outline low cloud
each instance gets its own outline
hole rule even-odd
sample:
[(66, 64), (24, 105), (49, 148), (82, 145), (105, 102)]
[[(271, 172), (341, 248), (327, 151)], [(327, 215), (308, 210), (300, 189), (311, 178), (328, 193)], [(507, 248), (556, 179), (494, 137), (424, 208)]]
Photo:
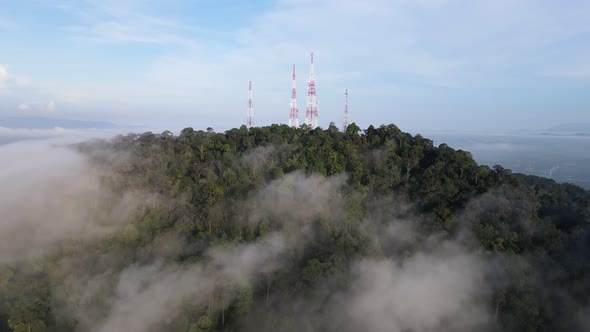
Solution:
[(363, 259), (353, 267), (354, 280), (343, 297), (333, 304), (338, 313), (346, 313), (340, 331), (468, 331), (479, 330), (489, 323), (490, 316), (480, 297), (485, 294), (483, 266), (477, 255), (467, 254), (458, 248), (442, 246), (437, 253), (418, 253), (405, 260), (398, 259)]
[(342, 216), (344, 204), (339, 191), (346, 181), (346, 176), (340, 175), (327, 178), (320, 175), (306, 175), (301, 172), (297, 171), (288, 174), (278, 180), (272, 182), (256, 194), (255, 202), (248, 205), (256, 206), (251, 219), (256, 220), (262, 217), (275, 220), (280, 220), (284, 223), (308, 224), (319, 218), (330, 220), (337, 220)]
[(84, 241), (97, 238), (115, 230), (131, 215), (141, 202), (139, 193), (116, 193), (105, 187), (101, 182), (102, 170), (89, 164), (84, 156), (66, 147), (53, 145), (48, 142), (20, 142), (0, 146), (0, 215), (0, 264), (47, 254), (63, 241)]
[[(261, 212), (250, 218), (252, 223), (258, 218), (276, 218), (277, 211), (282, 212), (282, 218), (278, 218), (277, 230), (254, 242), (213, 246), (204, 253), (202, 260), (196, 263), (179, 264), (158, 260), (145, 264), (134, 264), (123, 269), (119, 272), (114, 271), (104, 274), (92, 275), (76, 274), (68, 283), (74, 285), (107, 285), (114, 281), (112, 294), (108, 292), (86, 293), (81, 299), (66, 299), (66, 308), (75, 308), (74, 314), (82, 325), (82, 329), (94, 331), (123, 331), (136, 332), (153, 330), (162, 324), (168, 323), (181, 312), (184, 305), (210, 305), (213, 300), (214, 310), (226, 307), (232, 299), (231, 290), (236, 286), (252, 287), (263, 278), (281, 269), (288, 260), (289, 253), (296, 248), (303, 247), (315, 236), (307, 226), (311, 221), (328, 217), (334, 207), (331, 196), (343, 185), (342, 177), (327, 178), (315, 175), (309, 176), (296, 172), (268, 184), (252, 195), (245, 202)], [(306, 209), (287, 209), (287, 203), (296, 197)], [(87, 303), (86, 307), (75, 303)], [(107, 269), (112, 269), (110, 262)]]
[[(417, 230), (412, 220), (390, 220), (388, 225), (367, 236), (379, 238), (378, 244), (382, 252), (355, 260), (346, 271), (339, 271), (328, 275), (312, 289), (273, 303), (272, 307), (256, 310), (252, 320), (246, 319), (246, 331), (299, 331), (303, 330), (340, 331), (472, 331), (493, 330), (495, 324), (491, 307), (490, 297), (494, 289), (493, 277), (501, 272), (493, 271), (494, 263), (480, 255), (460, 239), (449, 239), (439, 234), (426, 234)], [(273, 317), (287, 317), (278, 327), (264, 320), (270, 310)], [(345, 286), (337, 282), (343, 279), (349, 280)]]
[[(191, 246), (169, 229), (138, 246), (141, 225), (128, 222), (150, 195), (137, 192), (116, 193), (104, 186), (101, 180), (106, 171), (97, 165), (91, 165), (83, 155), (62, 146), (18, 143), (0, 147), (0, 198), (0, 233), (0, 264), (47, 254), (62, 243), (78, 241), (82, 249), (74, 255), (57, 256), (49, 273), (59, 282), (52, 291), (56, 316), (75, 322), (77, 330), (98, 332), (115, 331), (133, 332), (163, 330), (189, 307), (198, 306), (197, 312), (226, 310), (235, 298), (234, 288), (239, 287), (254, 290), (296, 262), (309, 254), (310, 244), (321, 246), (322, 235), (337, 236), (342, 232), (340, 226), (346, 225), (350, 234), (360, 234), (370, 247), (359, 257), (334, 259), (344, 264), (321, 270), (306, 291), (294, 286), (294, 293), (285, 294), (278, 290), (271, 306), (252, 308), (249, 317), (268, 317), (269, 312), (285, 318), (285, 326), (267, 328), (259, 321), (245, 322), (239, 327), (246, 330), (299, 331), (303, 330), (352, 331), (469, 331), (486, 329), (494, 325), (490, 297), (493, 287), (488, 281), (490, 265), (477, 251), (469, 247), (466, 240), (417, 230), (422, 217), (413, 216), (411, 208), (392, 197), (380, 201), (373, 199), (362, 207), (370, 210), (367, 219), (344, 225), (348, 201), (342, 196), (348, 178), (344, 175), (328, 177), (295, 171), (255, 188), (241, 202), (233, 202), (247, 226), (266, 224), (266, 234), (251, 242), (218, 242), (191, 259), (173, 260)], [(262, 149), (251, 153), (238, 165), (256, 170), (260, 167), (261, 158), (272, 158), (274, 149)], [(92, 251), (91, 240), (116, 232), (113, 240)], [(317, 264), (324, 266), (333, 257), (318, 257)], [(362, 193), (351, 193), (354, 200), (364, 197)], [(110, 158), (100, 158), (108, 164), (114, 163)], [(165, 209), (173, 205), (155, 205)], [(116, 177), (117, 184), (125, 179)]]
[[(425, 234), (417, 229), (407, 207), (396, 208), (382, 204), (383, 214), (376, 210), (373, 214), (377, 219), (364, 221), (366, 229), (360, 230), (370, 237), (378, 237), (376, 254), (353, 260), (347, 271), (336, 270), (323, 281), (318, 282), (310, 293), (297, 293), (274, 303), (272, 307), (258, 308), (265, 316), (269, 310), (282, 317), (298, 317), (296, 322), (286, 319), (290, 323), (277, 329), (288, 331), (311, 330), (342, 331), (462, 331), (483, 330), (494, 326), (489, 296), (493, 290), (487, 279), (489, 270), (482, 256), (465, 245), (461, 239), (450, 239), (439, 234)], [(279, 223), (266, 236), (254, 242), (212, 246), (197, 263), (180, 264), (160, 261), (148, 264), (130, 266), (116, 274), (114, 292), (103, 302), (108, 304), (106, 313), (97, 317), (86, 326), (93, 331), (147, 331), (170, 324), (182, 311), (186, 305), (214, 306), (212, 310), (226, 309), (233, 299), (231, 288), (237, 286), (253, 287), (282, 269), (291, 261), (298, 248), (305, 248), (317, 235), (310, 226), (314, 220), (328, 220), (333, 225), (338, 225), (345, 203), (339, 193), (347, 178), (343, 176), (326, 177), (295, 172), (269, 183), (250, 195), (244, 203), (252, 208), (247, 219), (253, 224), (267, 219)], [(241, 327), (245, 330), (276, 330), (277, 326), (266, 329), (264, 324), (256, 320)], [(391, 214), (407, 215), (404, 220), (380, 220)], [(90, 317), (91, 307), (81, 307), (76, 315)], [(334, 287), (334, 280), (348, 279), (346, 286)], [(95, 280), (81, 284), (96, 284)]]
[[(118, 278), (114, 297), (108, 301), (112, 304), (106, 317), (100, 321), (92, 323), (95, 332), (122, 331), (135, 332), (148, 331), (162, 323), (169, 323), (171, 319), (177, 316), (185, 304), (202, 305), (208, 304), (214, 294), (237, 285), (251, 285), (258, 278), (274, 271), (281, 266), (281, 258), (288, 246), (289, 242), (282, 233), (276, 233), (259, 242), (235, 246), (223, 246), (213, 247), (207, 254), (208, 260), (204, 263), (183, 266), (172, 264), (157, 263), (143, 266), (133, 265), (123, 270)], [(225, 307), (229, 298), (220, 299), (215, 297), (216, 307)]]

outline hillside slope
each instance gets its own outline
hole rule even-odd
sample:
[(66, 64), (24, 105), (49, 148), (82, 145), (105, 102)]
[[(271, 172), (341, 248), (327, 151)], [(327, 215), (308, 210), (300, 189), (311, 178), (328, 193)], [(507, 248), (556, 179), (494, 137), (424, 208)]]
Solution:
[[(115, 204), (131, 194), (144, 196), (121, 225), (89, 241), (73, 237), (58, 243), (42, 255), (0, 264), (0, 330), (25, 330), (86, 331), (452, 331), (495, 330), (518, 331), (580, 331), (588, 329), (590, 282), (587, 254), (590, 243), (590, 191), (544, 178), (515, 174), (499, 166), (479, 166), (467, 151), (456, 150), (444, 144), (437, 147), (420, 135), (412, 136), (391, 125), (361, 129), (352, 123), (344, 133), (332, 126), (325, 130), (296, 129), (281, 125), (248, 129), (244, 127), (220, 133), (184, 129), (179, 135), (146, 133), (119, 136), (111, 140), (87, 142), (73, 147), (87, 158), (90, 167), (112, 194), (105, 204)], [(86, 215), (87, 219), (105, 223), (103, 214)]]

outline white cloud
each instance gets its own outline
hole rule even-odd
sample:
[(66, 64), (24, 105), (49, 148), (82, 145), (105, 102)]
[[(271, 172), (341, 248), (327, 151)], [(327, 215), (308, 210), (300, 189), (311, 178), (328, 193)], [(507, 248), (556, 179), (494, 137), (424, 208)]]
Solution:
[(0, 64), (0, 89), (9, 90), (14, 90), (14, 88), (18, 88), (25, 87), (30, 84), (30, 80), (28, 77), (18, 76), (14, 75), (11, 71), (10, 73), (8, 69), (5, 65)]
[(26, 111), (30, 109), (30, 106), (28, 104), (22, 103), (18, 105), (18, 109), (21, 111)]
[(5, 66), (1, 65), (0, 66), (0, 89), (5, 88), (7, 87), (8, 83), (8, 71)]
[(46, 106), (45, 109), (46, 112), (54, 112), (56, 109), (56, 103), (53, 101), (49, 101)]
[(61, 6), (62, 9), (77, 16), (82, 20), (80, 25), (67, 27), (73, 38), (90, 42), (124, 44), (141, 43), (146, 44), (195, 46), (194, 39), (182, 34), (188, 27), (173, 19), (169, 19), (146, 13), (146, 7), (142, 2), (98, 1), (85, 1), (87, 2)]
[(108, 22), (101, 22), (89, 27), (73, 27), (68, 30), (74, 33), (74, 38), (101, 43), (120, 43), (124, 44), (133, 43), (160, 44), (160, 45), (177, 44), (190, 46), (195, 43), (188, 38), (181, 37), (174, 33), (161, 33), (158, 26), (145, 26), (146, 22), (112, 21)]
[[(584, 29), (582, 17), (573, 20), (570, 30), (554, 31), (573, 13), (565, 9), (556, 16), (550, 5), (539, 6), (528, 1), (521, 5), (499, 4), (470, 4), (461, 7), (443, 0), (403, 1), (333, 1), (313, 1), (313, 7), (308, 0), (285, 0), (253, 19), (252, 23), (237, 30), (234, 37), (239, 47), (220, 51), (216, 48), (212, 57), (209, 52), (201, 50), (191, 53), (170, 55), (158, 60), (149, 76), (154, 82), (193, 92), (201, 86), (225, 86), (254, 79), (264, 91), (277, 87), (277, 82), (285, 82), (288, 91), (288, 71), (290, 63), (305, 64), (298, 67), (299, 82), (304, 82), (307, 75), (309, 50), (316, 50), (316, 73), (319, 99), (326, 97), (326, 88), (363, 83), (357, 79), (358, 73), (368, 82), (399, 77), (406, 77), (423, 84), (446, 87), (470, 87), (474, 84), (496, 80), (501, 71), (516, 65), (533, 63), (531, 56), (538, 56), (539, 47), (544, 48), (568, 35), (581, 33)], [(536, 7), (535, 16), (528, 16), (525, 9)], [(506, 49), (516, 50), (506, 57)], [(378, 89), (380, 83), (369, 83)], [(304, 83), (299, 83), (300, 92)]]

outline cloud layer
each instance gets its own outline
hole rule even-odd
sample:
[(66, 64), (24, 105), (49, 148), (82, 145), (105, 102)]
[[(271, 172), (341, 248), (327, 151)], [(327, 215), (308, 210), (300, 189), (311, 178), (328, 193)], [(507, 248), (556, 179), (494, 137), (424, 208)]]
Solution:
[(48, 254), (60, 244), (66, 241), (83, 241), (98, 238), (115, 230), (132, 215), (133, 211), (141, 204), (140, 196), (133, 193), (115, 193), (101, 183), (101, 170), (90, 165), (86, 158), (66, 147), (54, 146), (48, 142), (20, 142), (0, 146), (0, 156), (3, 162), (0, 168), (0, 224), (0, 264)]

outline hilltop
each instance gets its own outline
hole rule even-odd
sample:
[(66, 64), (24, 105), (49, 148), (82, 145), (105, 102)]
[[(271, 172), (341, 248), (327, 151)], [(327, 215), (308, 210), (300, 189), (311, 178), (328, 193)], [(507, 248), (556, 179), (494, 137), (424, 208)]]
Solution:
[[(90, 141), (72, 147), (88, 160), (93, 176), (98, 175), (103, 191), (90, 201), (93, 213), (84, 212), (85, 224), (78, 237), (69, 236), (48, 248), (40, 258), (23, 258), (0, 267), (0, 319), (13, 329), (33, 326), (62, 331), (96, 330), (143, 331), (335, 331), (384, 330), (459, 331), (585, 330), (590, 286), (590, 265), (585, 257), (590, 241), (590, 192), (573, 185), (557, 183), (550, 179), (513, 173), (499, 165), (491, 167), (476, 164), (470, 153), (441, 144), (435, 147), (427, 137), (405, 133), (393, 124), (361, 129), (352, 123), (344, 133), (333, 126), (326, 129), (292, 128), (285, 125), (233, 129), (220, 133), (184, 128), (177, 137), (170, 132), (121, 135), (109, 140)], [(115, 216), (121, 219), (108, 231), (89, 236), (86, 229), (106, 225)]]

